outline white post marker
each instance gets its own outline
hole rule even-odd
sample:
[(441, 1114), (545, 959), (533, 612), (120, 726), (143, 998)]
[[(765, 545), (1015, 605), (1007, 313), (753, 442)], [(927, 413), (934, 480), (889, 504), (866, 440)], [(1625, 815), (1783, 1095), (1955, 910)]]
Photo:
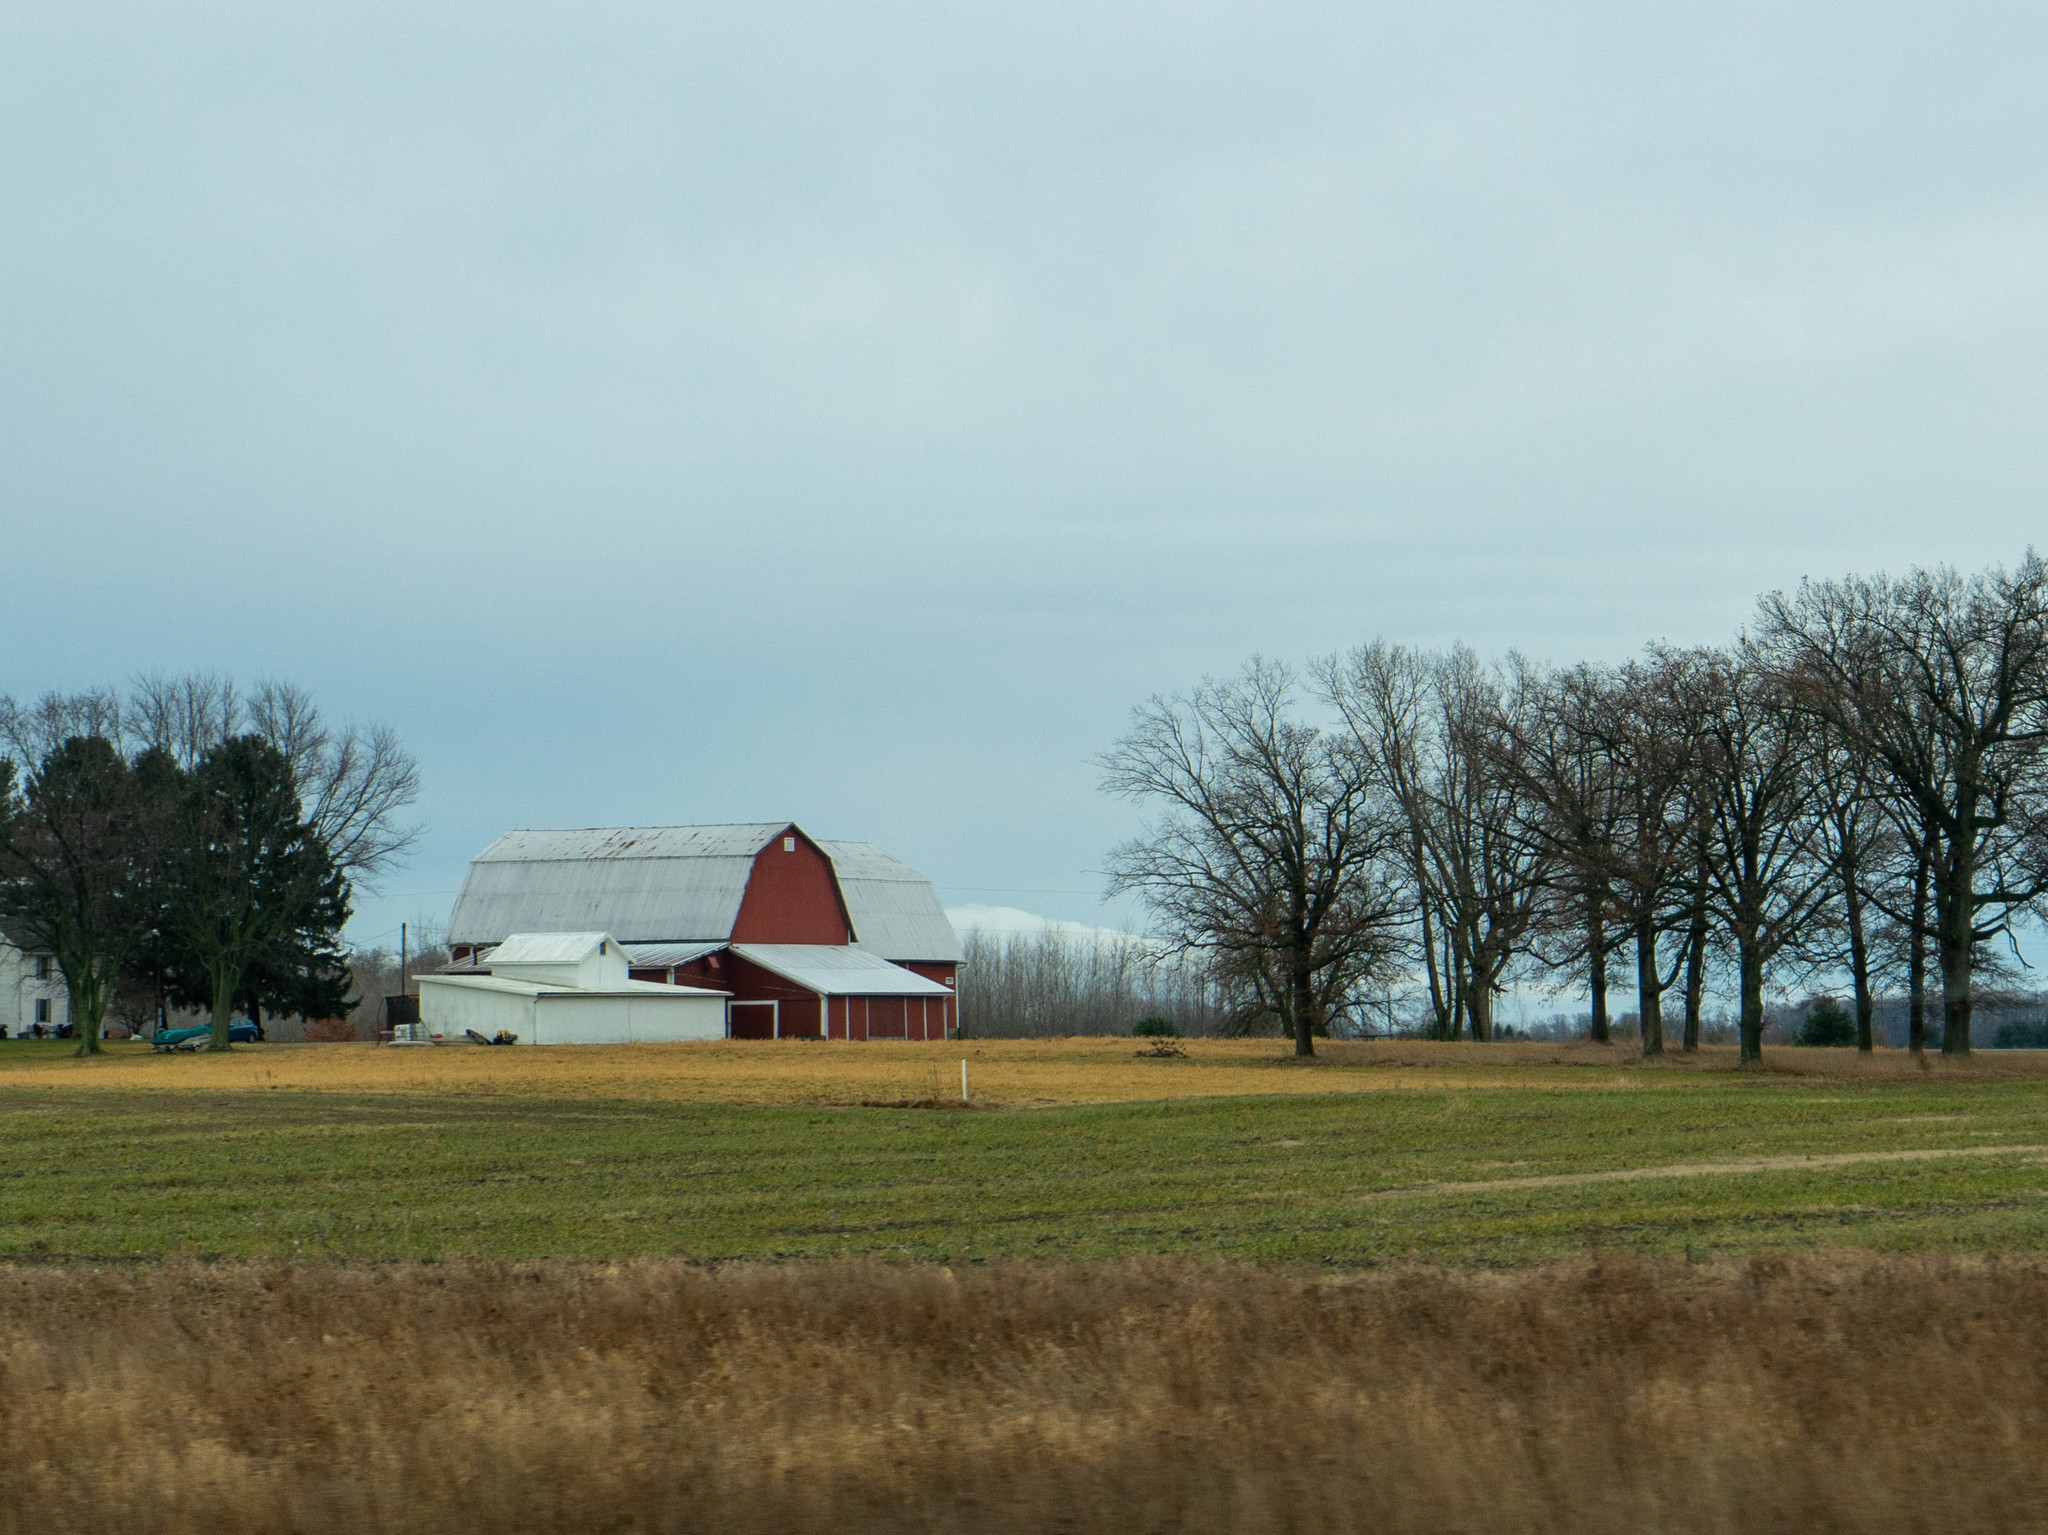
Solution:
[(963, 1102), (969, 1101), (969, 1090), (968, 1061), (963, 1057), (961, 1078)]

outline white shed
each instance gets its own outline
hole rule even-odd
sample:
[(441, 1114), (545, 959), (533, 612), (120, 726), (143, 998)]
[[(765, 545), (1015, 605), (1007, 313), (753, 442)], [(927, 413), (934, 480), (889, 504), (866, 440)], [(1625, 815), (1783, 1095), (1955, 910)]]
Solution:
[(490, 974), (422, 975), (418, 979), (422, 1023), (435, 1035), (456, 1039), (471, 1031), (492, 1039), (506, 1031), (523, 1044), (613, 1044), (715, 1039), (726, 1037), (728, 992), (631, 980), (625, 951), (606, 933), (515, 933), (489, 955)]

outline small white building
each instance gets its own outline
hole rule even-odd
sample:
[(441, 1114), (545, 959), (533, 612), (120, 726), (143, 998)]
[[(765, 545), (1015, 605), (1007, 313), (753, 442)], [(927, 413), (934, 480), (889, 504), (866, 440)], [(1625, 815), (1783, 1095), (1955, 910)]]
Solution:
[(32, 1037), (34, 1026), (40, 1024), (46, 1033), (54, 1033), (58, 1027), (70, 1021), (68, 990), (52, 955), (45, 952), (27, 951), (0, 939), (0, 1024), (9, 1039)]
[(489, 974), (426, 974), (418, 977), (421, 1021), (433, 1035), (456, 1040), (470, 1031), (491, 1039), (504, 1031), (523, 1044), (614, 1044), (721, 1039), (727, 1036), (729, 992), (630, 979), (628, 957), (619, 943), (603, 932), (513, 934), (489, 954)]

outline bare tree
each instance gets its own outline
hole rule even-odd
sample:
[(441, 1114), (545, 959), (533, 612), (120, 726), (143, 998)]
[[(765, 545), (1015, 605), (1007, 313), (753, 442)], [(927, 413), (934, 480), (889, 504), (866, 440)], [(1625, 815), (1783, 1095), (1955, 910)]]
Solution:
[(1875, 978), (1879, 965), (1875, 924), (1897, 908), (1903, 884), (1911, 882), (1901, 872), (1906, 848), (1884, 812), (1881, 786), (1873, 780), (1874, 765), (1824, 722), (1819, 720), (1813, 756), (1817, 792), (1815, 810), (1823, 841), (1822, 845), (1836, 886), (1831, 906), (1842, 936), (1838, 956), (1850, 977), (1859, 1053), (1874, 1049)]
[(1783, 682), (1745, 642), (1732, 654), (1698, 651), (1689, 660), (1697, 708), (1691, 719), (1698, 749), (1701, 820), (1708, 846), (1705, 891), (1733, 941), (1739, 972), (1740, 1060), (1759, 1061), (1764, 1024), (1763, 993), (1766, 966), (1805, 937), (1816, 914), (1835, 890), (1836, 869), (1824, 853), (1824, 781), (1819, 769), (1822, 735), (1809, 715), (1792, 707)]
[(1798, 595), (1772, 594), (1761, 601), (1762, 626), (1801, 705), (1836, 729), (1847, 744), (1875, 765), (1907, 812), (1894, 817), (1925, 854), (1933, 908), (1932, 926), (1943, 986), (1943, 1053), (1967, 1055), (1973, 1005), (1972, 974), (1979, 947), (2011, 934), (2012, 920), (2048, 893), (2048, 565), (2031, 551), (2014, 572), (1998, 569), (1965, 579), (1951, 569), (1914, 570), (1897, 582), (1881, 576), (1802, 585)]
[(189, 673), (175, 676), (154, 672), (135, 678), (128, 691), (124, 712), (126, 725), (144, 747), (163, 751), (181, 770), (190, 771), (214, 748), (245, 731), (245, 709), (233, 681), (212, 673)]
[(1683, 952), (1684, 975), (1682, 1051), (1695, 1054), (1700, 1046), (1705, 991), (1710, 965), (1717, 951), (1710, 925), (1710, 859), (1712, 855), (1711, 829), (1703, 818), (1696, 818), (1691, 847), (1691, 870), (1684, 883), (1685, 937)]
[(308, 692), (292, 684), (265, 680), (245, 699), (232, 681), (210, 674), (154, 675), (137, 678), (131, 688), (124, 718), (145, 745), (160, 747), (188, 769), (224, 742), (246, 732), (260, 736), (284, 754), (299, 785), (307, 817), (352, 883), (371, 887), (416, 841), (420, 830), (400, 817), (419, 797), (418, 766), (387, 725), (329, 727)]
[(390, 727), (347, 725), (336, 731), (323, 722), (308, 693), (290, 684), (271, 682), (261, 685), (248, 706), (253, 728), (283, 752), (292, 765), (306, 800), (307, 819), (319, 832), (340, 865), (357, 884), (371, 885), (418, 840), (419, 827), (401, 823), (399, 815), (417, 799), (420, 785), (417, 765)]
[(1490, 672), (1463, 646), (1436, 656), (1377, 641), (1323, 665), (1322, 690), (1371, 757), (1404, 822), (1398, 842), (1417, 912), (1415, 933), (1440, 1037), (1455, 1039), (1467, 1030), (1476, 1042), (1493, 1038), (1494, 1002), (1507, 971), (1525, 950), (1554, 859), (1543, 841), (1521, 834), (1532, 808), (1522, 779), (1498, 769), (1500, 756), (1512, 751), (1530, 708), (1521, 673)]
[(1544, 850), (1551, 869), (1535, 933), (1536, 959), (1554, 971), (1585, 973), (1590, 1000), (1590, 1036), (1597, 1043), (1611, 1038), (1608, 967), (1611, 954), (1629, 940), (1629, 929), (1620, 921), (1615, 879), (1625, 800), (1614, 760), (1604, 747), (1599, 721), (1607, 706), (1608, 678), (1602, 671), (1584, 664), (1553, 673), (1515, 656), (1510, 694), (1519, 704), (1514, 714), (1503, 712), (1486, 738), (1492, 743), (1493, 770), (1519, 787), (1517, 837)]
[(1639, 1026), (1644, 1056), (1661, 1055), (1665, 1045), (1662, 1015), (1662, 995), (1675, 983), (1689, 956), (1689, 945), (1681, 945), (1668, 973), (1661, 967), (1660, 942), (1666, 931), (1691, 926), (1697, 902), (1699, 791), (1697, 656), (1654, 649), (1645, 661), (1631, 663), (1612, 673), (1587, 716), (1587, 729), (1610, 764), (1620, 806), (1619, 831), (1611, 844), (1613, 885), (1636, 959)]
[(1313, 1037), (1352, 1001), (1361, 983), (1390, 960), (1406, 912), (1380, 866), (1396, 831), (1370, 758), (1347, 733), (1322, 731), (1295, 718), (1295, 680), (1289, 667), (1255, 658), (1234, 679), (1206, 681), (1186, 696), (1158, 697), (1136, 710), (1129, 731), (1098, 762), (1105, 790), (1165, 809), (1148, 831), (1111, 854), (1111, 891), (1142, 894), (1174, 947), (1210, 956), (1219, 972), (1250, 987), (1294, 1039), (1297, 1055), (1313, 1055)]
[(0, 756), (11, 758), (24, 775), (72, 739), (100, 739), (120, 747), (124, 739), (123, 711), (119, 698), (108, 690), (90, 690), (75, 694), (46, 693), (26, 706), (9, 696), (0, 695)]

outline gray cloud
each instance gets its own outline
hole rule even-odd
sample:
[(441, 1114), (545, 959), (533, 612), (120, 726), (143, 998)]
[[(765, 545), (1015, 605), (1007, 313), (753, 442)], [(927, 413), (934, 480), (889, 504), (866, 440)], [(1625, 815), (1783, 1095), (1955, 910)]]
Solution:
[(1260, 651), (1299, 656), (1378, 633), (1567, 657), (1728, 633), (1760, 589), (1855, 567), (2012, 558), (2034, 535), (2043, 484), (2048, 232), (2039, 10), (2020, 6), (1270, 6), (534, 8), (44, 6), (0, 19), (0, 508), (10, 564), (0, 683), (16, 692), (184, 665), (294, 676), (339, 712), (392, 719), (423, 755), (433, 836), (359, 930), (442, 908), (469, 854), (505, 826), (796, 816), (824, 834), (874, 837), (935, 875), (954, 904), (1018, 905), (1093, 921), (1101, 851), (1130, 825), (1085, 766), (1135, 699)]

